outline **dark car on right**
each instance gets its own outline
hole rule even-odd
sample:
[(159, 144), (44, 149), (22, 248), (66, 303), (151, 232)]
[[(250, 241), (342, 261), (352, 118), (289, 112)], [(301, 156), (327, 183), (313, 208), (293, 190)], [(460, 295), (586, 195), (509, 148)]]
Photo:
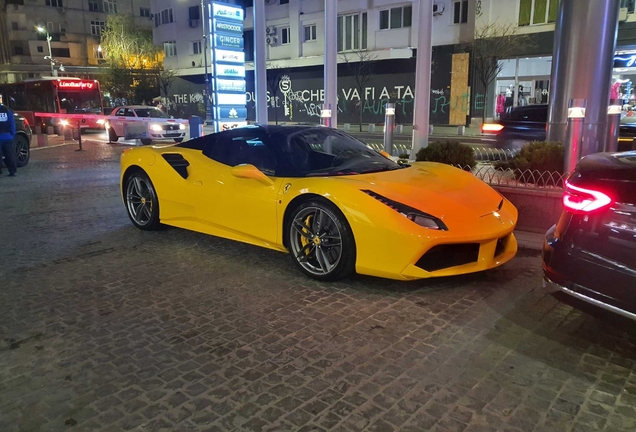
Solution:
[[(482, 133), (490, 135), (494, 135), (496, 139), (495, 146), (499, 148), (514, 150), (519, 150), (528, 143), (534, 141), (546, 141), (549, 105), (545, 104), (539, 105), (530, 105), (512, 108), (509, 112), (503, 114), (499, 122), (482, 124)], [(625, 151), (636, 149), (636, 116), (625, 116), (621, 120), (618, 151)]]
[(636, 151), (620, 153), (598, 153), (584, 157), (566, 181), (563, 199), (563, 211), (558, 223), (547, 232), (543, 250), (543, 265), (546, 284), (584, 301), (636, 320)]

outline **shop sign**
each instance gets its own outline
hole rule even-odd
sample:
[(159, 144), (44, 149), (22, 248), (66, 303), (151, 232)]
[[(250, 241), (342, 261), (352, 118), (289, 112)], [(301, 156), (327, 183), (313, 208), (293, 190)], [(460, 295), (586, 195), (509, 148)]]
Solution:
[(217, 122), (219, 129), (219, 131), (223, 131), (247, 126), (247, 122), (245, 121), (239, 121), (235, 122)]
[(222, 79), (218, 78), (220, 79), (216, 79), (216, 83), (215, 90), (218, 92), (239, 92), (244, 93), (246, 90), (246, 84), (245, 80), (232, 80)]
[(244, 106), (234, 106), (236, 107), (228, 106), (223, 106), (218, 108), (218, 118), (220, 119), (245, 120), (247, 117), (247, 108)]
[(242, 38), (243, 31), (243, 27), (242, 23), (235, 23), (223, 21), (215, 19), (214, 22), (214, 26), (215, 32), (219, 33), (219, 32), (223, 33), (224, 32), (232, 34), (233, 33), (240, 34)]
[(92, 90), (95, 86), (95, 81), (88, 81), (80, 80), (82, 81), (68, 80), (59, 80), (57, 85), (61, 88), (67, 89), (88, 90)]
[(614, 68), (628, 68), (636, 66), (636, 55), (624, 55), (622, 56), (615, 56), (614, 59)]
[(244, 40), (242, 36), (240, 37), (221, 34), (215, 34), (215, 44), (217, 47), (243, 49), (244, 47)]
[(243, 66), (215, 64), (215, 72), (217, 76), (230, 77), (234, 77), (245, 78), (245, 67)]
[(244, 52), (240, 51), (235, 51), (216, 49), (214, 50), (216, 62), (222, 62), (237, 63), (244, 64), (245, 60), (245, 56)]
[(246, 99), (246, 94), (216, 93), (216, 104), (219, 105), (245, 106), (247, 102)]
[(215, 18), (222, 18), (240, 21), (242, 22), (244, 19), (243, 12), (242, 8), (233, 7), (225, 4), (213, 3), (212, 6), (213, 12), (212, 16)]

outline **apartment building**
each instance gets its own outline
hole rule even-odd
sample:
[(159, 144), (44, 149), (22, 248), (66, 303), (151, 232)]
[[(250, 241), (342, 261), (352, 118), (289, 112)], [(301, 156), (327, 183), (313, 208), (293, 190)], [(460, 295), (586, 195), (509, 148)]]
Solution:
[[(416, 19), (420, 2), (415, 0), (338, 0), (338, 106), (340, 122), (355, 123), (359, 121), (361, 106), (365, 124), (383, 120), (383, 106), (387, 101), (397, 102), (397, 122), (410, 123), (412, 118), (418, 24)], [(267, 30), (262, 34), (254, 34), (252, 0), (224, 2), (245, 7), (244, 40), (247, 69), (248, 119), (254, 119), (253, 42), (255, 38), (265, 38), (267, 51), (269, 99), (269, 119), (287, 122), (317, 122), (323, 97), (324, 0), (265, 0)], [(469, 109), (470, 92), (468, 54), (463, 53), (462, 44), (472, 42), (474, 35), (475, 0), (435, 0), (433, 32), (433, 55), (431, 120), (437, 124), (465, 124)], [(177, 3), (169, 0), (152, 0), (152, 7), (155, 45), (163, 45), (166, 55), (165, 66), (178, 72), (165, 102), (182, 115), (202, 114), (202, 94), (204, 79), (204, 41), (201, 23), (201, 4), (199, 0), (184, 0)], [(373, 62), (372, 74), (361, 87), (355, 77), (361, 62)], [(280, 86), (281, 78), (286, 85)]]
[[(496, 22), (500, 25), (513, 25), (519, 35), (529, 35), (531, 43), (519, 46), (513, 54), (500, 62), (502, 69), (489, 89), (476, 89), (472, 96), (471, 116), (476, 117), (480, 116), (485, 108), (488, 117), (497, 117), (501, 111), (513, 106), (548, 103), (550, 96), (549, 92), (555, 25), (560, 0), (477, 0), (476, 5), (476, 28)], [(612, 87), (613, 97), (623, 99), (626, 110), (632, 110), (636, 103), (632, 88), (636, 77), (636, 21), (635, 0), (621, 0), (621, 8)], [(487, 91), (489, 97), (483, 98)]]
[(64, 71), (58, 71), (58, 76), (70, 76), (92, 78), (98, 78), (105, 71), (99, 66), (103, 53), (98, 49), (100, 36), (109, 14), (132, 14), (139, 28), (152, 28), (150, 0), (0, 0), (0, 82), (11, 82), (51, 75), (50, 61), (44, 57), (49, 55), (45, 32), (37, 32), (38, 27), (46, 29), (51, 37), (51, 54), (63, 67)]

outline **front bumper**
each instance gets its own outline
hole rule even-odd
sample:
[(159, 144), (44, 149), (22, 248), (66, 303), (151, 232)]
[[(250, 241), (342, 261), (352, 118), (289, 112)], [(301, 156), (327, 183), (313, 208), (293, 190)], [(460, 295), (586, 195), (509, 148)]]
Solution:
[(150, 133), (150, 138), (155, 139), (184, 139), (186, 135), (186, 133), (182, 131), (178, 131), (154, 132), (154, 131)]

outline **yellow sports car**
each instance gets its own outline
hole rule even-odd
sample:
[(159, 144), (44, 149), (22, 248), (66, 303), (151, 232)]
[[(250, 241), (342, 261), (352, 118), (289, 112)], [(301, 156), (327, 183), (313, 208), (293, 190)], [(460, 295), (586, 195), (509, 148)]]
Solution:
[(121, 161), (121, 191), (128, 214), (134, 226), (147, 231), (164, 224), (235, 240), (290, 253), (298, 268), (311, 277), (322, 280), (336, 280), (354, 273), (403, 280), (462, 274), (490, 269), (511, 260), (518, 247), (513, 232), (517, 219), (517, 209), (492, 188), (469, 173), (447, 165), (421, 162), (408, 165), (396, 163), (347, 134), (325, 127), (291, 126), (248, 126), (205, 136), (175, 145), (140, 147), (124, 151)]

